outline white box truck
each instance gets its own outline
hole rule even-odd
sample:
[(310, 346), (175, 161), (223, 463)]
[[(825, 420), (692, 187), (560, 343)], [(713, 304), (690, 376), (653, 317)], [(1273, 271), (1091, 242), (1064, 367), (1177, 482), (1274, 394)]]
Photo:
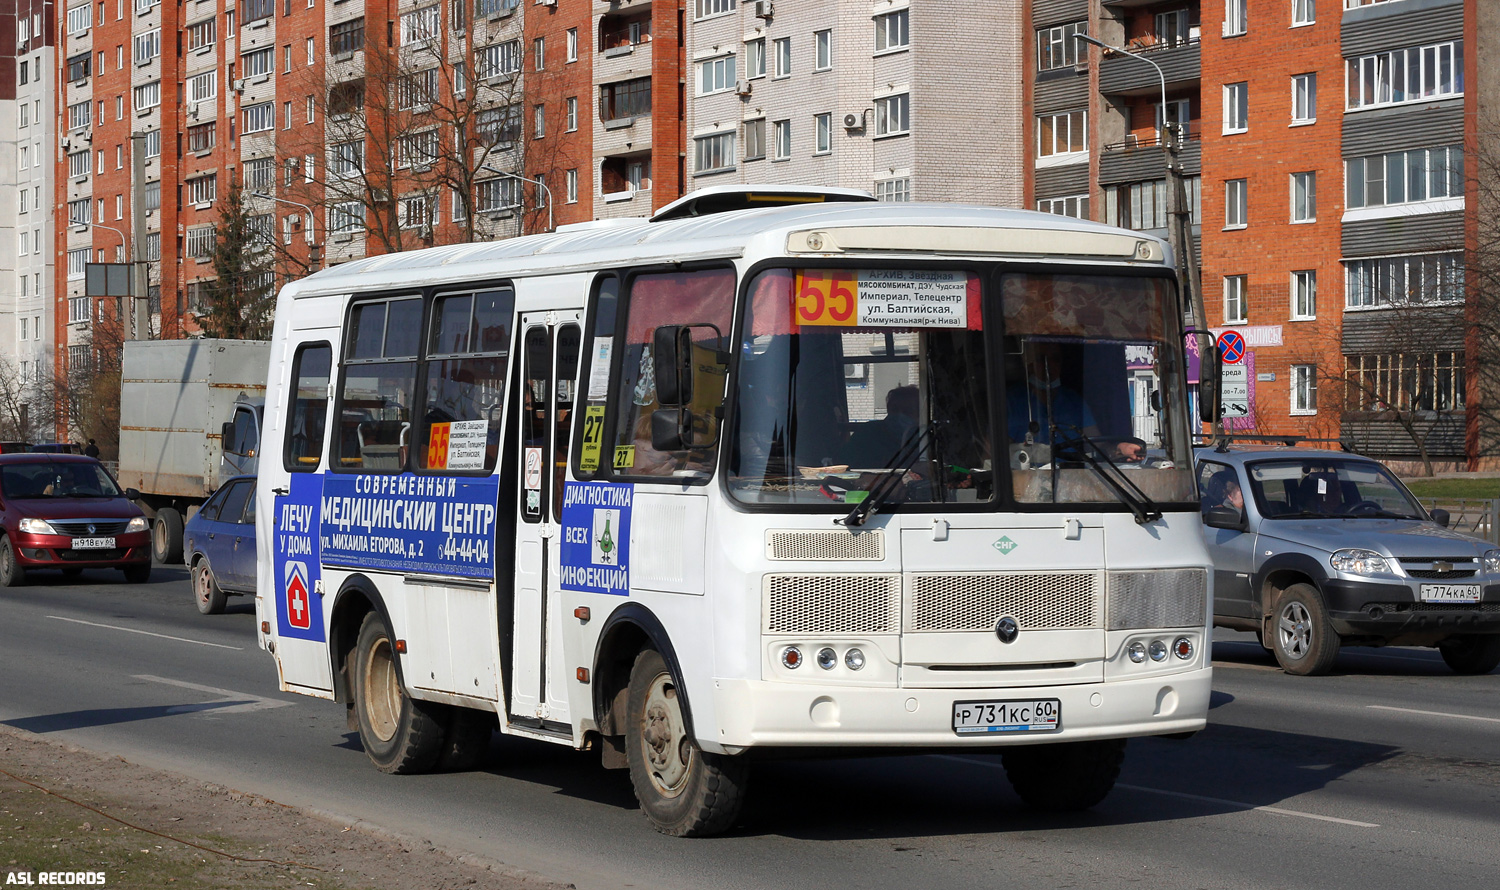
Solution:
[(183, 522), (230, 476), (256, 472), (263, 403), (269, 364), (270, 344), (265, 341), (214, 339), (126, 341), (122, 360), (121, 417), (118, 478), (122, 486), (140, 490), (139, 504), (152, 521), (154, 557), (161, 563), (181, 563)]

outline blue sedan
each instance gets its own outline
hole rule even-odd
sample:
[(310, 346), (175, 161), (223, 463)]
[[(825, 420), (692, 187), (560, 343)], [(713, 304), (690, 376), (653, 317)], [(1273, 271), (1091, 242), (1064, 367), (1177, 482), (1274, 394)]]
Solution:
[(256, 587), (255, 476), (239, 476), (226, 481), (187, 523), (184, 529), (184, 552), (191, 574), (193, 591), (198, 610), (203, 614), (219, 614), (224, 610), (228, 595), (253, 595)]

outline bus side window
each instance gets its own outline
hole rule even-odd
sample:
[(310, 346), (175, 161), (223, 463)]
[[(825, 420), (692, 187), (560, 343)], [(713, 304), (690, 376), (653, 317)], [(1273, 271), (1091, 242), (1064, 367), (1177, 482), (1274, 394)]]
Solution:
[(423, 416), (413, 443), (416, 451), (415, 465), (423, 470), (491, 471), (495, 464), (501, 432), (514, 291), (508, 287), (474, 293), (440, 294), (434, 302), (427, 351)]
[[(713, 268), (690, 271), (642, 274), (631, 278), (625, 308), (626, 316), (619, 379), (610, 381), (615, 405), (612, 440), (607, 454), (615, 477), (675, 477), (677, 481), (710, 479), (718, 449), (718, 411), (724, 400), (727, 365), (720, 363), (732, 324), (736, 277), (733, 268)], [(657, 451), (652, 442), (652, 416), (661, 406), (656, 393), (653, 341), (658, 327), (687, 326), (694, 372), (693, 392), (686, 406), (695, 425), (693, 441), (707, 443), (700, 447)]]
[(412, 412), (415, 396), (423, 301), (419, 296), (366, 302), (352, 307), (341, 387), (338, 448), (340, 469), (398, 473), (407, 466), (411, 442)]
[(603, 456), (603, 442), (616, 326), (620, 279), (613, 274), (600, 277), (595, 286), (589, 321), (590, 338), (579, 371), (583, 385), (579, 400), (578, 426), (575, 432), (577, 445), (572, 451), (575, 478), (586, 480), (608, 475), (609, 459)]
[(328, 387), (331, 370), (331, 347), (327, 342), (301, 345), (294, 358), (292, 372), (293, 392), (288, 404), (287, 440), (284, 451), (284, 468), (294, 472), (309, 472), (317, 469), (322, 457), (326, 424)]
[(556, 335), (555, 411), (554, 418), (555, 439), (554, 450), (554, 481), (553, 504), (554, 519), (561, 523), (564, 485), (571, 451), (569, 437), (573, 409), (576, 403), (577, 378), (581, 333), (577, 324), (568, 324), (559, 328)]

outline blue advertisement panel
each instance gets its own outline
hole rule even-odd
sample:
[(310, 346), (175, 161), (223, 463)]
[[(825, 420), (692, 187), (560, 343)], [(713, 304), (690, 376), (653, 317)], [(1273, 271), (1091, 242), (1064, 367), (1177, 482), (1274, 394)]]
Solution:
[(392, 476), (324, 474), (318, 516), (321, 529), (319, 540), (323, 564), (409, 573), (446, 575), (492, 580), (495, 572), (493, 551), (498, 493), (498, 477), (451, 477), (417, 476), (410, 473)]
[(624, 483), (566, 482), (562, 515), (561, 573), (560, 587), (565, 590), (629, 596), (630, 528), (634, 485)]
[(292, 474), (288, 494), (275, 496), (274, 503), (273, 577), (276, 581), (276, 603), (279, 635), (318, 642), (327, 640), (321, 605), (321, 576), (317, 547), (320, 531), (319, 503), (322, 490), (322, 476), (310, 474)]

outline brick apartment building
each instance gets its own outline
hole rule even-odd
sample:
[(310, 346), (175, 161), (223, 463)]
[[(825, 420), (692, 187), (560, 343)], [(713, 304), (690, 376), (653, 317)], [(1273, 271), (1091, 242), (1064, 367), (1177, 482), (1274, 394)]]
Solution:
[[(57, 61), (46, 63), (46, 92), (57, 99), (44, 120), (58, 131), (46, 190), (56, 215), (46, 259), (59, 269), (43, 342), (54, 347), (59, 377), (87, 372), (119, 340), (137, 336), (179, 337), (198, 331), (225, 196), (238, 185), (254, 243), (240, 273), (266, 292), (317, 267), (369, 255), (446, 243), (509, 237), (605, 215), (643, 215), (681, 195), (681, 0), (437, 0), (92, 0), (58, 5), (58, 21), (43, 32), (57, 39)], [(147, 264), (148, 331), (138, 333), (128, 301), (86, 293), (86, 265), (138, 261)]]
[[(51, 374), (54, 337), (51, 304), (53, 289), (52, 214), (55, 94), (50, 73), (55, 70), (53, 5), (43, 0), (0, 0), (0, 239), (0, 375), (7, 375), (1, 385), (18, 394)], [(28, 436), (35, 430), (33, 423), (12, 418), (9, 435)]]
[[(1466, 412), (1473, 357), (1465, 352), (1465, 231), (1474, 227), (1465, 158), (1481, 91), (1463, 88), (1478, 77), (1477, 3), (1473, 0), (1228, 0), (1201, 3), (1178, 0), (1034, 0), (1027, 6), (1033, 38), (1028, 90), (1036, 136), (1028, 199), (1034, 207), (1162, 234), (1166, 232), (1164, 122), (1175, 125), (1210, 328), (1240, 330), (1250, 345), (1251, 416), (1229, 422), (1232, 431), (1341, 439), (1364, 451), (1399, 459), (1417, 459), (1419, 438), (1431, 459), (1456, 465), (1477, 459), (1473, 411)], [(1079, 30), (1153, 61), (1091, 50), (1072, 39)]]

